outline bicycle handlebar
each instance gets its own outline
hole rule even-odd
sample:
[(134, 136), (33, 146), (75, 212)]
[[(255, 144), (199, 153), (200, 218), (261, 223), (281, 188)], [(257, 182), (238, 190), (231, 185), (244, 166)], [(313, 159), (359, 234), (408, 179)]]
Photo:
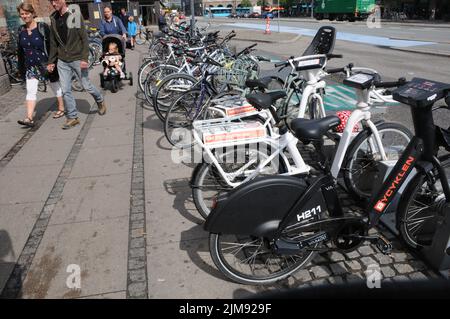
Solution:
[(346, 67), (341, 67), (343, 68), (338, 68), (326, 69), (325, 72), (329, 74), (342, 73), (346, 73)]
[(406, 79), (403, 76), (401, 79), (400, 77), (397, 81), (387, 82), (379, 81), (374, 83), (374, 86), (377, 88), (392, 88), (401, 86), (407, 83)]

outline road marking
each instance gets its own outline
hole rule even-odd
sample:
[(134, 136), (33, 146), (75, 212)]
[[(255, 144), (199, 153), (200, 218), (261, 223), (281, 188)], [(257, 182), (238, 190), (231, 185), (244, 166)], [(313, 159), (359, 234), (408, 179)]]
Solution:
[[(387, 37), (365, 35), (361, 34), (342, 32), (337, 32), (336, 38), (339, 40), (368, 44), (377, 46), (392, 47), (408, 47), (417, 46), (432, 45), (437, 43), (431, 42), (408, 40), (401, 40), (391, 39)], [(280, 26), (280, 32), (285, 32), (289, 33), (300, 34), (306, 36), (314, 37), (317, 31), (318, 30), (313, 29), (309, 29), (285, 26)], [(233, 24), (228, 24), (234, 27), (243, 28), (262, 30), (265, 30), (265, 25), (258, 24), (244, 23), (235, 23)]]

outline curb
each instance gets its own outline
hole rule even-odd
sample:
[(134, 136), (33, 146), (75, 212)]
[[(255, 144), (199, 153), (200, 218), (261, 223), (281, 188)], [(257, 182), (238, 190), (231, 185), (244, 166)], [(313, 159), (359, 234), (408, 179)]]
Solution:
[(442, 57), (450, 57), (450, 52), (447, 53), (443, 52), (424, 51), (417, 51), (417, 50), (401, 48), (389, 47), (390, 49), (394, 50), (407, 52), (420, 54), (437, 56)]
[(292, 43), (298, 41), (302, 36), (300, 33), (298, 36), (297, 34), (294, 38), (287, 40), (278, 41), (262, 40), (252, 39), (236, 38), (231, 39), (234, 41), (240, 41), (255, 42), (264, 43), (279, 44)]

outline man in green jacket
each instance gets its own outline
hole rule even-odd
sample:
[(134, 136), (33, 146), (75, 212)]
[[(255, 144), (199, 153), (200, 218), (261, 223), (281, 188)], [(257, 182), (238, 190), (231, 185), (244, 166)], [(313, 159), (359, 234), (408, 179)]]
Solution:
[(72, 79), (74, 74), (79, 78), (84, 89), (93, 96), (98, 106), (98, 113), (103, 116), (106, 111), (106, 107), (103, 95), (99, 91), (90, 81), (88, 75), (88, 60), (89, 50), (87, 34), (81, 14), (75, 14), (69, 11), (66, 0), (50, 0), (55, 11), (50, 17), (51, 22), (50, 49), (48, 71), (52, 73), (55, 69), (56, 62), (61, 84), (66, 111), (66, 121), (62, 128), (68, 129), (79, 124), (78, 113), (75, 99), (72, 93)]

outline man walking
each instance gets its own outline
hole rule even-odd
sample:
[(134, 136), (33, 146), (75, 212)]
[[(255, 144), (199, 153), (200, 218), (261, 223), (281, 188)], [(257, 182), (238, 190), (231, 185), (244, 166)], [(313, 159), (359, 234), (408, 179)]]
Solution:
[(104, 98), (97, 88), (93, 86), (88, 77), (88, 59), (89, 51), (87, 35), (82, 16), (76, 16), (68, 10), (66, 0), (50, 0), (55, 11), (50, 17), (51, 23), (49, 64), (47, 68), (49, 72), (54, 72), (56, 62), (61, 84), (66, 112), (66, 121), (62, 128), (69, 129), (79, 124), (78, 113), (75, 99), (72, 93), (72, 80), (74, 74), (79, 78), (84, 89), (93, 96), (97, 104), (99, 114), (104, 115), (106, 111), (106, 107)]
[(105, 7), (104, 10), (104, 19), (101, 20), (100, 25), (99, 32), (102, 37), (109, 34), (115, 34), (122, 35), (123, 38), (126, 43), (127, 37), (127, 31), (124, 25), (120, 19), (112, 14), (112, 9), (109, 7)]
[(129, 20), (129, 15), (127, 13), (125, 8), (121, 8), (121, 11), (119, 17), (123, 24), (125, 28), (127, 27)]

